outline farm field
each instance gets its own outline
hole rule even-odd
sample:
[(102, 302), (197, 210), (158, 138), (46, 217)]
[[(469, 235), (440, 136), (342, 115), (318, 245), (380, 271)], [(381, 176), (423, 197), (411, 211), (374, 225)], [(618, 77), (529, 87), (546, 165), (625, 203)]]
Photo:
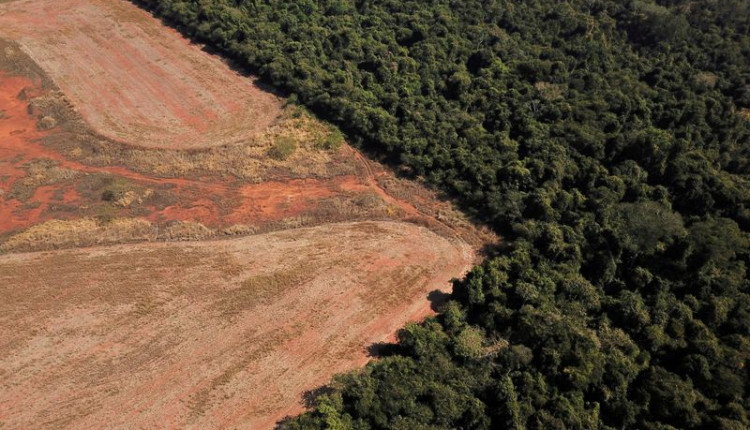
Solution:
[(0, 349), (0, 419), (7, 428), (267, 428), (286, 415), (301, 412), (301, 395), (327, 382), (334, 373), (360, 366), (368, 360), (368, 347), (386, 340), (408, 320), (424, 317), (428, 293), (449, 288), (448, 280), (468, 269), (473, 259), (471, 249), (461, 242), (447, 240), (418, 225), (388, 222), (358, 222), (284, 231), (229, 240), (194, 243), (156, 243), (0, 256)]
[(0, 36), (20, 42), (26, 51), (50, 76), (77, 108), (85, 120), (99, 133), (109, 138), (141, 146), (185, 149), (218, 146), (246, 139), (266, 129), (277, 116), (281, 103), (278, 98), (256, 87), (251, 78), (238, 79), (237, 73), (216, 58), (205, 53), (198, 46), (192, 45), (175, 31), (164, 27), (145, 12), (124, 1), (86, 0), (63, 0), (57, 1), (20, 0), (0, 5)]
[(352, 148), (334, 128), (269, 93), (127, 1), (77, 0), (0, 1), (0, 428), (156, 428), (272, 428), (279, 418), (302, 411), (306, 396), (340, 372), (355, 369), (370, 359), (368, 347), (391, 339), (404, 322), (431, 314), (430, 291), (448, 291), (451, 279), (462, 275), (470, 266), (481, 246), (498, 238), (475, 225), (434, 192), (396, 175)]

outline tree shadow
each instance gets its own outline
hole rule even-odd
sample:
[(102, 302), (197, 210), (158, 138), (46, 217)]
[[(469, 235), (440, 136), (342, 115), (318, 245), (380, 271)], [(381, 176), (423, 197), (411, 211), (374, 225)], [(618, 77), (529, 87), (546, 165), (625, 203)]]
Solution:
[(367, 348), (367, 356), (373, 358), (381, 358), (395, 355), (398, 351), (399, 345), (395, 343), (383, 342), (379, 342), (371, 344)]
[(275, 423), (274, 430), (284, 430), (289, 428), (288, 426), (291, 421), (294, 417), (287, 415)]
[(305, 407), (309, 409), (315, 407), (317, 403), (318, 398), (324, 395), (332, 394), (335, 390), (331, 387), (327, 385), (323, 385), (314, 389), (305, 391), (302, 396), (302, 400)]
[(435, 312), (441, 312), (447, 302), (450, 298), (451, 294), (436, 289), (430, 292), (427, 296), (431, 309)]

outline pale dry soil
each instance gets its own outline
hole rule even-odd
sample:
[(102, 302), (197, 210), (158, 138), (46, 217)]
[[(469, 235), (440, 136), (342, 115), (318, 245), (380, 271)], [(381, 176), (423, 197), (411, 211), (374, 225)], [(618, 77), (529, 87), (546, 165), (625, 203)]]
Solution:
[(332, 375), (364, 365), (369, 345), (386, 340), (407, 321), (422, 318), (430, 311), (427, 296), (433, 290), (450, 290), (449, 279), (461, 276), (473, 262), (472, 248), (460, 241), (443, 238), (425, 228), (402, 222), (355, 222), (283, 231), (237, 239), (186, 243), (153, 243), (3, 255), (0, 261), (0, 429), (192, 428), (197, 429), (268, 429), (284, 416), (302, 411), (302, 394), (327, 382)]
[(32, 59), (42, 67), (73, 103), (83, 117), (97, 132), (111, 139), (142, 147), (183, 149), (213, 147), (246, 140), (268, 128), (279, 115), (281, 102), (278, 97), (260, 89), (253, 80), (239, 74), (215, 56), (209, 55), (134, 5), (124, 0), (17, 0), (0, 4), (0, 37), (17, 41)]

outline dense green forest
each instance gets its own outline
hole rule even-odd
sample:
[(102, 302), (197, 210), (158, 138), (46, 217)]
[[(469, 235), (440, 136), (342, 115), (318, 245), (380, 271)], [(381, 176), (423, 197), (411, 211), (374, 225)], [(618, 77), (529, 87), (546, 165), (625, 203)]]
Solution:
[(452, 299), (435, 319), (405, 327), (399, 334), (400, 344), (359, 372), (338, 377), (327, 394), (317, 398), (313, 411), (287, 421), (286, 428), (375, 429), (750, 429), (750, 290), (748, 280), (750, 207), (750, 2), (743, 0), (524, 0), (144, 0), (139, 3), (196, 39), (208, 44), (342, 128), (351, 141), (398, 167), (404, 175), (421, 178), (457, 199), (467, 212), (504, 236), (504, 246), (455, 285)]

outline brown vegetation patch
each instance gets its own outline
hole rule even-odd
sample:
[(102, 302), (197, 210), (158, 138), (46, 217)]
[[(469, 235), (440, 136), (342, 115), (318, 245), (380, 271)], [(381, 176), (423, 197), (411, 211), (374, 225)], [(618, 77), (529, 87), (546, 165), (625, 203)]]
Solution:
[(158, 232), (148, 221), (141, 219), (115, 219), (104, 222), (89, 218), (71, 220), (51, 220), (32, 227), (10, 237), (0, 245), (0, 252), (18, 252), (65, 248), (119, 243), (137, 241), (154, 240), (158, 238)]
[(73, 170), (59, 167), (59, 163), (52, 160), (44, 159), (36, 159), (26, 163), (21, 167), (27, 172), (24, 177), (14, 182), (9, 192), (5, 197), (9, 199), (13, 198), (24, 202), (29, 199), (36, 189), (43, 185), (50, 185), (71, 180), (79, 176), (80, 172)]
[(302, 410), (302, 394), (321, 385), (334, 374), (361, 366), (367, 359), (367, 346), (386, 340), (408, 320), (424, 316), (429, 291), (449, 289), (449, 279), (461, 275), (473, 261), (470, 248), (409, 223), (364, 222), (322, 226), (214, 242), (128, 245), (0, 256), (0, 415), (8, 428), (86, 428), (117, 427), (142, 428), (269, 428), (281, 417)]

